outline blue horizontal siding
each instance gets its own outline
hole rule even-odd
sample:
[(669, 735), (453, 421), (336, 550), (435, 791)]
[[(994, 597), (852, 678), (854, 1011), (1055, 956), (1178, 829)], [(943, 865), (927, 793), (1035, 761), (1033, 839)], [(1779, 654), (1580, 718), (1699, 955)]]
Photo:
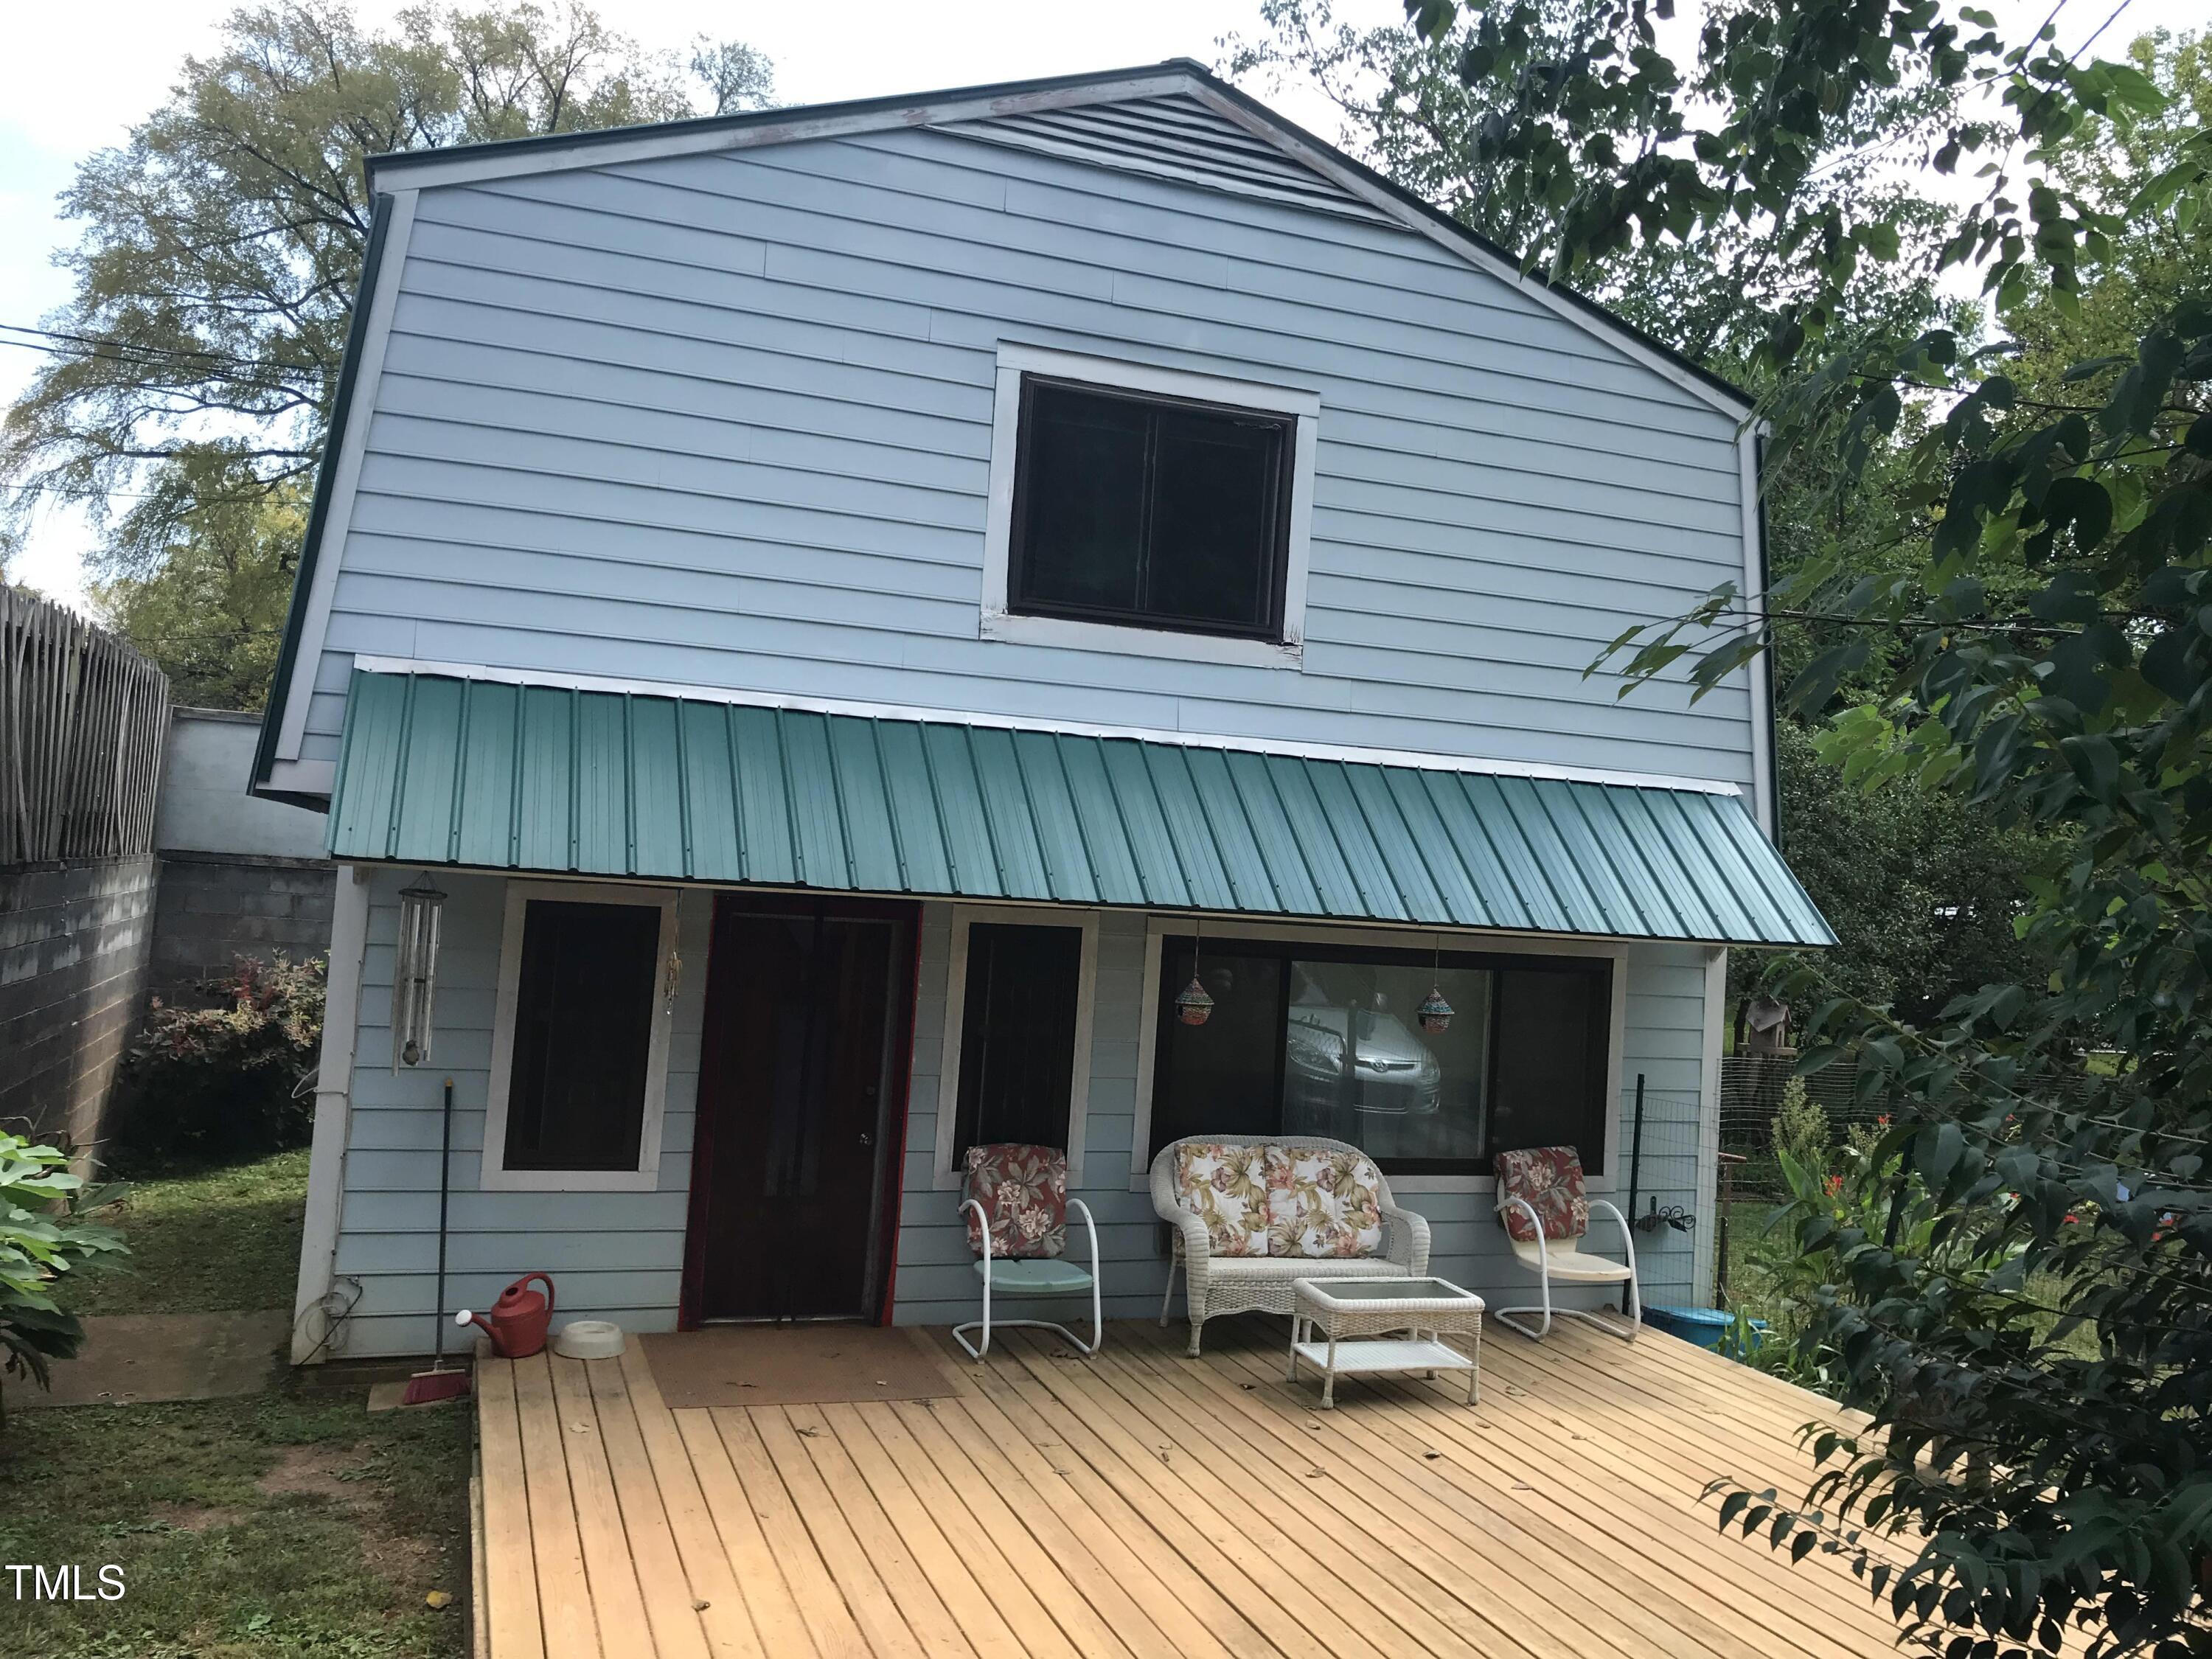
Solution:
[[(346, 543), (308, 720), (308, 757), (332, 757), (355, 652), (1065, 720), (1750, 781), (1752, 707), (1740, 680), (1692, 707), (1678, 680), (1620, 702), (1613, 679), (1580, 673), (1602, 644), (1636, 620), (1673, 613), (1743, 568), (1733, 423), (1627, 355), (1420, 238), (1376, 225), (917, 130), (425, 190), (418, 198)], [(1304, 669), (1296, 672), (984, 641), (977, 631), (995, 349), (1006, 338), (1317, 390), (1322, 404)]]
[[(453, 1076), (457, 1102), (449, 1237), (448, 1306), (483, 1304), (514, 1277), (541, 1267), (556, 1275), (561, 1310), (614, 1319), (633, 1331), (672, 1329), (680, 1286), (707, 955), (708, 892), (687, 891), (679, 919), (687, 966), (674, 1017), (666, 1129), (656, 1192), (550, 1194), (477, 1191), (505, 882), (454, 872), (447, 886), (433, 1068), (393, 1075), (387, 1025), (397, 890), (408, 872), (380, 870), (373, 883), (336, 1268), (343, 1291), (359, 1294), (335, 1352), (356, 1358), (428, 1352), (434, 1335), (439, 1080)], [(1167, 1267), (1149, 1194), (1129, 1185), (1147, 922), (1140, 912), (1101, 912), (1084, 1178), (1078, 1190), (1098, 1220), (1109, 1317), (1156, 1315)], [(949, 1323), (974, 1316), (976, 1285), (953, 1193), (937, 1189), (933, 1175), (953, 913), (949, 902), (924, 905), (894, 1317), (900, 1323)], [(1696, 1205), (1705, 976), (1701, 951), (1685, 945), (1635, 945), (1629, 956), (1620, 1146), (1627, 1156), (1635, 1076), (1645, 1075), (1647, 1097), (1643, 1189), (1663, 1206)], [(1527, 1289), (1482, 1194), (1404, 1193), (1400, 1200), (1431, 1221), (1434, 1270), (1493, 1298)], [(1647, 1300), (1680, 1303), (1690, 1299), (1697, 1238), (1664, 1229), (1637, 1237)]]

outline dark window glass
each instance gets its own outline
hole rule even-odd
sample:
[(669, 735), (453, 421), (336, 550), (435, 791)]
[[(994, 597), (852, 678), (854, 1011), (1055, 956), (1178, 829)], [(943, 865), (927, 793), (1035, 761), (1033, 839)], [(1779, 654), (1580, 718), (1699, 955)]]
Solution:
[(1030, 380), (1024, 382), (1017, 461), (1009, 605), (1017, 612), (1256, 637), (1280, 638), (1293, 420)]
[(1283, 1054), (1285, 962), (1279, 955), (1206, 945), (1196, 975), (1215, 1002), (1212, 1012), (1204, 1027), (1188, 1027), (1177, 1018), (1173, 1002), (1193, 978), (1193, 942), (1188, 939), (1169, 939), (1164, 944), (1152, 1121), (1153, 1147), (1187, 1135), (1218, 1133), (1228, 1138), (1271, 1133), (1279, 1126)]
[(1082, 935), (1079, 928), (978, 923), (969, 928), (960, 1040), (960, 1073), (953, 1168), (973, 1145), (1012, 1142), (1066, 1147), (1073, 1071)]
[(1558, 1144), (1577, 1146), (1588, 1174), (1602, 1173), (1604, 1160), (1604, 1097), (1611, 1012), (1610, 964), (1555, 960), (1499, 975), (1498, 1025), (1508, 1038), (1500, 1044), (1494, 1079), (1490, 1152)]
[[(1388, 1171), (1485, 1172), (1495, 1150), (1545, 1144), (1576, 1145), (1593, 1174), (1602, 1169), (1611, 989), (1609, 961), (1409, 951), (1244, 940), (1204, 947), (1198, 975), (1216, 1005), (1205, 1026), (1188, 1027), (1177, 1019), (1173, 1001), (1192, 977), (1193, 941), (1169, 939), (1163, 963), (1151, 1151), (1187, 1134), (1236, 1139), (1285, 1133), (1322, 1135), (1361, 1146)], [(1432, 984), (1443, 991), (1455, 1014), (1443, 1032), (1423, 1030), (1416, 1012)]]
[(660, 912), (657, 907), (532, 900), (526, 903), (517, 995), (504, 1161), (508, 1170), (635, 1170), (638, 1166), (656, 990)]

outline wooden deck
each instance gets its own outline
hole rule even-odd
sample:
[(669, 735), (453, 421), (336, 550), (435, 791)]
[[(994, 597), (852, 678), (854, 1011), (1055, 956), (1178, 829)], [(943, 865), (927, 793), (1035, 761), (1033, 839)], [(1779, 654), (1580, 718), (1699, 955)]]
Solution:
[(1704, 1484), (1723, 1475), (1802, 1492), (1808, 1469), (1794, 1433), (1824, 1402), (1653, 1332), (1632, 1346), (1577, 1327), (1540, 1346), (1500, 1331), (1484, 1342), (1481, 1404), (1461, 1404), (1463, 1380), (1340, 1383), (1337, 1410), (1320, 1413), (1312, 1383), (1285, 1384), (1278, 1322), (1215, 1321), (1200, 1362), (1183, 1358), (1182, 1328), (1116, 1323), (1090, 1362), (1032, 1333), (1003, 1332), (987, 1365), (957, 1363), (965, 1391), (935, 1401), (670, 1411), (640, 1354), (590, 1364), (556, 1358), (479, 1364), (481, 1659), (843, 1656), (951, 1659), (1096, 1655), (1132, 1659), (1374, 1659), (1374, 1656), (1735, 1656), (1740, 1659), (1891, 1655), (1893, 1627), (1840, 1564), (1820, 1556), (1794, 1568), (1759, 1543), (1718, 1534)]

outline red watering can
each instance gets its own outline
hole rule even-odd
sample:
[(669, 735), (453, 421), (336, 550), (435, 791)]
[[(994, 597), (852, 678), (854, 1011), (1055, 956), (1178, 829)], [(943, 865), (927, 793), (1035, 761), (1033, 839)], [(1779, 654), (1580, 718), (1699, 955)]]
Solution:
[[(485, 1330), (495, 1355), (512, 1359), (533, 1356), (544, 1349), (554, 1307), (554, 1285), (550, 1275), (540, 1271), (524, 1275), (501, 1292), (488, 1317), (464, 1309), (456, 1315), (455, 1323), (464, 1327), (473, 1323)], [(544, 1295), (527, 1287), (533, 1279), (544, 1285)]]

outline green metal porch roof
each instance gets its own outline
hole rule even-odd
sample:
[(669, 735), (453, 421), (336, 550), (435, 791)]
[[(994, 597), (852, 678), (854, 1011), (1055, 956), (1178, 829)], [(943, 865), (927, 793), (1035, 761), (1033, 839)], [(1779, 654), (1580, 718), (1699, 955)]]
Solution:
[(360, 671), (353, 674), (329, 822), (329, 849), (338, 859), (1004, 901), (1032, 901), (1734, 944), (1827, 945), (1834, 936), (1735, 793), (1547, 779), (950, 721), (827, 714), (668, 696)]

